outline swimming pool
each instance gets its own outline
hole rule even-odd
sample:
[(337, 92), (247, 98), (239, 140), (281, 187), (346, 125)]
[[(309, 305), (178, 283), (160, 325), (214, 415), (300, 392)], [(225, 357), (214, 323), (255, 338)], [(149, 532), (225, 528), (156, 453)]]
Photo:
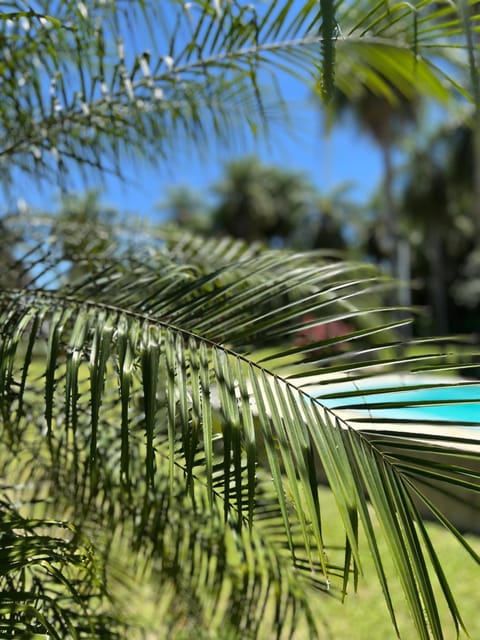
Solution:
[[(426, 379), (385, 377), (387, 378), (371, 378), (329, 385), (324, 388), (319, 388), (312, 394), (328, 407), (352, 411), (375, 418), (418, 421), (437, 421), (468, 426), (480, 425), (480, 384), (476, 383), (471, 384), (444, 382), (440, 379)], [(405, 390), (392, 392), (391, 389), (401, 387)], [(398, 407), (397, 404), (407, 402), (407, 407)], [(446, 385), (438, 388), (438, 384)], [(355, 393), (355, 398), (350, 394)]]

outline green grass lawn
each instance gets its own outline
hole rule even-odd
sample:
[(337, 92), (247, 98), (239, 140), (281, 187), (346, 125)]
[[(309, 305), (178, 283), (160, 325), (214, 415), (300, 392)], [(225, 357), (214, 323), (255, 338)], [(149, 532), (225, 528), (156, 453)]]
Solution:
[[(364, 576), (360, 578), (358, 592), (349, 594), (343, 604), (333, 599), (325, 598), (318, 615), (325, 621), (325, 630), (321, 640), (333, 639), (338, 640), (387, 640), (395, 638), (395, 634), (367, 547), (364, 543), (361, 547), (364, 559)], [(480, 638), (480, 617), (478, 587), (480, 583), (480, 567), (444, 528), (432, 523), (427, 525), (433, 543), (443, 566), (471, 637), (474, 640)], [(380, 548), (387, 553), (386, 571), (392, 579), (391, 585), (402, 638), (412, 640), (418, 637), (409, 616), (402, 593), (400, 582), (395, 576), (393, 560), (389, 558), (386, 545), (381, 540)], [(326, 529), (326, 536), (334, 540), (341, 540), (342, 534), (335, 511), (334, 501), (329, 490), (322, 487), (321, 492), (322, 507), (325, 515)], [(454, 640), (457, 636), (455, 629), (450, 621), (447, 605), (442, 602), (441, 613), (445, 626), (445, 640)], [(467, 536), (471, 545), (480, 553), (480, 536)], [(461, 632), (460, 639), (468, 638), (467, 634)]]

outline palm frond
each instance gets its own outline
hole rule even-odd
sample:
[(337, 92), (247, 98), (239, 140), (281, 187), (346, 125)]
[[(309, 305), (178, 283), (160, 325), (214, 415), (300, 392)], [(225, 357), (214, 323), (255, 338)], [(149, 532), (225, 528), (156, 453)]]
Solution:
[(0, 627), (2, 635), (9, 637), (63, 638), (67, 637), (80, 638), (98, 637), (107, 632), (111, 638), (121, 638), (126, 627), (106, 613), (102, 600), (105, 596), (101, 588), (101, 559), (96, 557), (93, 547), (67, 522), (53, 520), (23, 517), (13, 505), (2, 498), (0, 525), (1, 529), (2, 545), (0, 556)]
[[(238, 2), (224, 2), (217, 12), (211, 2), (184, 3), (173, 0), (162, 3), (161, 11), (151, 2), (128, 2), (128, 13), (118, 3), (38, 1), (38, 14), (27, 3), (18, 0), (0, 23), (0, 34), (8, 45), (9, 56), (3, 62), (0, 126), (5, 142), (0, 150), (2, 181), (12, 180), (12, 165), (39, 178), (67, 174), (73, 160), (81, 167), (121, 173), (120, 158), (138, 151), (153, 161), (167, 161), (181, 140), (206, 144), (214, 137), (237, 137), (246, 124), (254, 134), (282, 113), (282, 95), (274, 89), (280, 72), (296, 75), (309, 86), (318, 85), (324, 96), (331, 97), (334, 84), (353, 97), (363, 86), (394, 101), (392, 87), (408, 97), (420, 93), (446, 103), (451, 86), (458, 88), (456, 69), (467, 68), (471, 34), (478, 26), (478, 14), (462, 12), (453, 4), (433, 10), (429, 2), (390, 5), (382, 1), (372, 8), (370, 3), (303, 2), (273, 2), (264, 7)], [(142, 33), (142, 48), (136, 41), (136, 33)]]
[[(58, 505), (73, 504), (66, 512), (73, 522), (95, 523), (114, 537), (119, 528), (137, 551), (149, 549), (149, 572), (156, 565), (186, 568), (172, 588), (180, 593), (191, 582), (193, 603), (214, 604), (220, 627), (232, 606), (238, 611), (237, 627), (244, 632), (258, 630), (267, 601), (274, 600), (276, 625), (287, 632), (299, 610), (314, 635), (310, 588), (345, 592), (360, 575), (359, 528), (365, 532), (394, 624), (395, 616), (382, 558), (373, 532), (372, 505), (395, 563), (420, 638), (442, 638), (433, 584), (439, 585), (456, 625), (464, 625), (422, 520), (425, 510), (449, 529), (478, 561), (451, 518), (438, 504), (438, 490), (477, 496), (480, 486), (476, 460), (478, 436), (473, 424), (456, 435), (442, 430), (438, 419), (420, 421), (400, 412), (417, 403), (403, 399), (398, 380), (385, 382), (384, 371), (421, 372), (462, 369), (462, 356), (449, 345), (428, 355), (408, 354), (395, 332), (400, 322), (381, 301), (387, 282), (370, 267), (339, 262), (318, 254), (261, 251), (255, 258), (247, 254), (231, 264), (214, 256), (212, 271), (181, 261), (178, 244), (166, 244), (144, 255), (111, 251), (75, 282), (62, 283), (62, 249), (54, 243), (46, 246), (46, 261), (37, 246), (33, 264), (46, 266), (28, 288), (1, 291), (2, 330), (0, 380), (3, 438), (12, 454), (22, 451), (17, 470), (21, 479), (34, 466)], [(347, 541), (341, 555), (324, 536), (317, 481), (326, 477), (334, 494)], [(322, 323), (343, 322), (342, 335), (301, 345), (296, 339), (311, 313)], [(420, 377), (414, 388), (448, 388), (448, 380), (440, 378), (426, 384)], [(219, 564), (208, 564), (215, 548)], [(474, 351), (465, 349), (465, 367)], [(281, 585), (275, 594), (268, 585)]]

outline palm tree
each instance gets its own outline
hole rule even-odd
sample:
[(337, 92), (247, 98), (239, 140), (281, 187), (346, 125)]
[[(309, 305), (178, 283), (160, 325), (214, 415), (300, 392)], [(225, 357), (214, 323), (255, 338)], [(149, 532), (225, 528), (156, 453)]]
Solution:
[(412, 252), (414, 277), (426, 285), (419, 288), (416, 294), (416, 303), (429, 305), (432, 311), (430, 330), (440, 334), (452, 331), (475, 330), (475, 310), (478, 304), (475, 280), (476, 215), (473, 203), (475, 198), (473, 144), (474, 134), (471, 128), (465, 124), (445, 124), (437, 130), (422, 149), (417, 149), (406, 165), (404, 178), (402, 211), (404, 218), (415, 241)]
[(429, 301), (432, 311), (432, 328), (435, 333), (442, 335), (448, 332), (449, 328), (448, 313), (448, 287), (447, 272), (446, 237), (451, 226), (447, 178), (442, 167), (438, 166), (434, 158), (425, 153), (418, 152), (409, 165), (409, 177), (404, 188), (404, 209), (405, 215), (415, 229), (420, 229), (421, 255), (425, 256), (428, 264), (428, 281)]
[(213, 188), (219, 200), (213, 211), (213, 225), (216, 230), (224, 232), (234, 237), (244, 239), (250, 242), (259, 241), (284, 244), (307, 213), (313, 189), (303, 175), (274, 166), (263, 165), (256, 157), (249, 157), (229, 163), (226, 168), (226, 177)]
[(165, 198), (156, 205), (156, 208), (163, 217), (166, 214), (167, 219), (174, 222), (180, 226), (184, 226), (191, 230), (195, 229), (200, 232), (208, 226), (208, 221), (206, 207), (200, 194), (194, 191), (189, 186), (181, 186), (168, 189)]
[(394, 100), (374, 93), (365, 88), (358, 97), (353, 99), (348, 99), (341, 93), (335, 101), (335, 107), (337, 111), (347, 110), (352, 113), (360, 128), (369, 134), (381, 152), (383, 167), (383, 184), (382, 189), (384, 202), (382, 220), (385, 231), (383, 236), (380, 240), (385, 256), (389, 259), (392, 273), (398, 277), (399, 273), (398, 257), (399, 251), (399, 224), (397, 206), (394, 193), (394, 178), (395, 174), (393, 160), (394, 145), (406, 123), (415, 121), (416, 100), (413, 96), (408, 99), (403, 96), (396, 95)]
[[(381, 525), (420, 639), (443, 637), (436, 598), (445, 599), (455, 628), (464, 625), (422, 517), (423, 509), (443, 524), (478, 563), (478, 556), (437, 501), (438, 491), (466, 493), (474, 502), (479, 493), (478, 446), (475, 429), (457, 431), (413, 422), (397, 389), (377, 373), (462, 368), (449, 349), (418, 357), (413, 350), (399, 362), (394, 358), (398, 321), (381, 299), (390, 284), (370, 265), (329, 261), (320, 253), (299, 254), (258, 249), (231, 240), (197, 239), (173, 231), (141, 234), (137, 224), (92, 256), (90, 272), (65, 279), (65, 247), (49, 228), (39, 243), (33, 239), (21, 261), (30, 274), (26, 287), (1, 286), (0, 298), (0, 390), (2, 494), (0, 569), (0, 625), (6, 637), (144, 637), (153, 624), (134, 609), (139, 601), (155, 608), (156, 637), (199, 634), (240, 638), (294, 630), (301, 619), (312, 637), (317, 633), (316, 596), (334, 592), (343, 596), (361, 575), (360, 530), (365, 533), (394, 626), (395, 611), (376, 536), (372, 529), (372, 508)], [(77, 168), (121, 171), (120, 160), (129, 151), (166, 159), (185, 134), (198, 143), (234, 131), (239, 119), (256, 130), (271, 107), (259, 87), (262, 69), (283, 67), (309, 81), (321, 72), (325, 97), (330, 95), (334, 76), (342, 89), (349, 75), (341, 64), (353, 56), (372, 85), (418, 80), (426, 93), (443, 96), (429, 16), (421, 21), (410, 5), (383, 11), (397, 32), (387, 35), (375, 12), (356, 13), (353, 27), (343, 32), (343, 15), (358, 11), (359, 3), (313, 3), (272, 2), (261, 10), (241, 2), (162, 3), (130, 2), (124, 14), (119, 3), (38, 0), (35, 6), (16, 0), (0, 18), (5, 55), (0, 110), (2, 180), (14, 182), (18, 170), (38, 180), (44, 177), (66, 181)], [(329, 480), (345, 534), (341, 541), (325, 539), (316, 473)], [(312, 344), (294, 343), (311, 313), (326, 323), (344, 322), (351, 332)], [(153, 23), (157, 49), (136, 48), (133, 34)], [(441, 47), (458, 40), (462, 24), (454, 14), (441, 33)], [(447, 382), (413, 377), (415, 389), (433, 386), (442, 392)], [(361, 383), (376, 390), (367, 413)], [(415, 17), (410, 26), (397, 16)]]
[(352, 185), (348, 183), (342, 183), (329, 192), (317, 192), (312, 190), (307, 214), (299, 224), (293, 235), (292, 246), (302, 249), (321, 249), (344, 250), (348, 248), (350, 252), (355, 254), (364, 240), (365, 230), (365, 214), (361, 207), (349, 197), (348, 193)]

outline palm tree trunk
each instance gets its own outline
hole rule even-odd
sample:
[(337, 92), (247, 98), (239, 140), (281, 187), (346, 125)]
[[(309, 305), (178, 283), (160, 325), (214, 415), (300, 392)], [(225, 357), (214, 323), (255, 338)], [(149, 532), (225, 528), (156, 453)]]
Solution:
[(476, 234), (477, 238), (480, 233), (480, 104), (475, 105), (475, 120), (473, 132), (473, 193), (472, 212), (474, 219)]
[[(472, 29), (467, 28), (466, 32), (469, 49), (469, 63), (472, 89), (475, 106), (475, 113), (473, 135), (473, 197), (472, 210), (477, 237), (480, 232), (480, 81), (478, 75), (480, 58), (478, 54), (479, 38), (478, 34)], [(472, 15), (477, 14), (480, 8), (480, 3), (478, 2), (469, 7), (466, 3), (462, 8), (465, 13), (464, 17), (468, 20)]]
[(443, 235), (441, 226), (433, 225), (429, 232), (427, 253), (430, 266), (430, 289), (431, 301), (433, 309), (433, 319), (434, 331), (439, 335), (445, 335), (448, 331), (448, 315), (446, 293), (446, 279), (444, 266), (445, 262), (443, 254)]
[(384, 247), (388, 258), (390, 271), (395, 278), (398, 274), (398, 262), (397, 258), (398, 250), (398, 227), (397, 214), (393, 192), (393, 181), (394, 175), (392, 157), (392, 148), (390, 142), (390, 136), (386, 136), (385, 140), (381, 143), (384, 177), (383, 185), (384, 195), (384, 222), (385, 226), (384, 243)]
[[(385, 229), (384, 244), (389, 263), (390, 273), (397, 282), (393, 303), (407, 308), (411, 304), (410, 279), (411, 274), (410, 253), (410, 248), (407, 240), (400, 237), (398, 212), (394, 195), (394, 169), (393, 165), (391, 137), (388, 132), (381, 144), (384, 175), (384, 215)], [(401, 329), (404, 337), (411, 335), (411, 325), (406, 325)], [(399, 319), (405, 316), (404, 312), (399, 312)]]
[(394, 173), (392, 155), (392, 147), (389, 134), (381, 144), (384, 176), (383, 186), (384, 196), (384, 222), (385, 226), (384, 243), (384, 247), (388, 260), (390, 273), (395, 278), (401, 278), (401, 272), (399, 242), (398, 215), (393, 190)]

